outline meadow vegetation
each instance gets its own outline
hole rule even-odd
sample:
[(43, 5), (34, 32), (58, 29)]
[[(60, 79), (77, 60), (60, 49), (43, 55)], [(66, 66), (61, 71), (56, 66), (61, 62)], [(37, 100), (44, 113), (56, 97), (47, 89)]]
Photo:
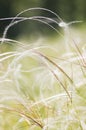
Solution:
[[(84, 28), (81, 32), (77, 29), (73, 29), (71, 25), (82, 21), (74, 21), (69, 23), (65, 23), (58, 15), (50, 10), (43, 8), (31, 8), (20, 12), (17, 16), (9, 18), (4, 18), (0, 20), (6, 20), (11, 19), (10, 24), (6, 27), (4, 32), (2, 38), (0, 38), (0, 130), (64, 130), (86, 130), (86, 48), (85, 39), (86, 41)], [(58, 40), (56, 37), (52, 38), (42, 38), (42, 37), (30, 44), (28, 39), (25, 44), (22, 39), (20, 41), (7, 38), (7, 33), (10, 28), (14, 25), (27, 20), (31, 20), (41, 22), (46, 25), (47, 25), (52, 29), (59, 33), (60, 38)], [(42, 10), (46, 12), (52, 13), (57, 19), (53, 19), (48, 17), (39, 16), (25, 17), (21, 15), (25, 13), (32, 10)], [(52, 22), (61, 28), (61, 33), (51, 24)], [(81, 24), (83, 23), (78, 23)]]

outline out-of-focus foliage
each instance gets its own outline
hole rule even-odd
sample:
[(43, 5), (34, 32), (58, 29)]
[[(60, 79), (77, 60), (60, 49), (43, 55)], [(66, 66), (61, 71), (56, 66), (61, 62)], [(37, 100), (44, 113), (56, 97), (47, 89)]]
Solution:
[(44, 6), (46, 8), (48, 8), (54, 11), (55, 12), (59, 13), (61, 17), (65, 19), (66, 20), (85, 20), (86, 16), (86, 12), (85, 14), (86, 10), (85, 5), (86, 5), (86, 1), (84, 0), (52, 0), (54, 1), (50, 0), (46, 0)]
[[(85, 21), (86, 19), (86, 9), (85, 4), (86, 6), (86, 0), (0, 0), (0, 17), (8, 17), (15, 16), (15, 15), (23, 10), (27, 9), (28, 8), (39, 7), (43, 7), (51, 10), (55, 12), (64, 20), (68, 22), (68, 21), (79, 20)], [(44, 26), (41, 27), (41, 23), (29, 21), (30, 22), (26, 22), (23, 24), (24, 23), (19, 24), (15, 27), (13, 27), (10, 31), (9, 33), (8, 31), (8, 36), (18, 36), (18, 34), (23, 34), (27, 35), (28, 33), (28, 37), (31, 33), (35, 32), (34, 35), (38, 33), (36, 32), (43, 33), (41, 34), (45, 33), (45, 35), (49, 34), (49, 32), (51, 32), (49, 28), (50, 27)], [(3, 31), (6, 26), (11, 21), (0, 21), (0, 30), (1, 36)], [(27, 13), (28, 18), (30, 14), (31, 13), (32, 17), (34, 15), (46, 15), (46, 13), (42, 11), (32, 11)], [(48, 14), (48, 18), (49, 16), (54, 17), (51, 14)], [(24, 13), (24, 16), (26, 16), (26, 13)], [(47, 30), (49, 30), (48, 32), (47, 34)]]

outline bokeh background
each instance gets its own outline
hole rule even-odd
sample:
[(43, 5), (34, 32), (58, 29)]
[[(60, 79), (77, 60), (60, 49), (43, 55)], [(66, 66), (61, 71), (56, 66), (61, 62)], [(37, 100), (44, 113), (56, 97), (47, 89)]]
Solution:
[[(67, 22), (78, 20), (83, 21), (83, 25), (86, 21), (86, 0), (0, 0), (0, 18), (16, 16), (16, 14), (28, 8), (39, 7), (43, 7), (51, 10), (57, 13), (61, 18)], [(28, 35), (28, 37), (32, 35), (36, 36), (43, 35), (47, 36), (45, 35), (51, 36), (49, 35), (56, 33), (46, 25), (43, 25), (45, 24), (34, 21), (26, 21), (28, 22), (21, 23), (11, 28), (9, 32), (8, 30), (8, 37), (11, 38), (20, 37), (18, 36), (23, 36), (23, 35), (27, 37)], [(26, 13), (23, 15), (28, 17), (30, 16), (39, 15), (51, 17), (53, 18), (53, 14), (52, 16), (49, 12), (48, 14), (43, 11), (39, 10), (41, 11), (34, 11)], [(6, 21), (0, 21), (0, 37), (1, 37), (5, 28), (10, 22), (10, 20)], [(51, 24), (53, 24), (52, 22)], [(55, 26), (54, 24), (53, 26)], [(57, 26), (56, 28), (58, 28)]]

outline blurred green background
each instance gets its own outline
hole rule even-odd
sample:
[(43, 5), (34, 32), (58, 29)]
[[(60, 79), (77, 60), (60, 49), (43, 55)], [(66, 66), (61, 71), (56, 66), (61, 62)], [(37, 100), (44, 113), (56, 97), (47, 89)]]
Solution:
[[(0, 0), (0, 18), (7, 17), (17, 16), (16, 15), (16, 14), (28, 8), (39, 7), (43, 7), (51, 10), (55, 12), (64, 20), (68, 22), (70, 21), (81, 20), (85, 22), (86, 18), (86, 0)], [(42, 23), (40, 23), (36, 21), (27, 21), (22, 23), (21, 23), (11, 28), (9, 32), (8, 30), (8, 37), (11, 38), (12, 38), (25, 35), (25, 36), (38, 35), (48, 35), (48, 36), (54, 33), (54, 31), (47, 26)], [(24, 14), (24, 16), (28, 16), (26, 17), (37, 15), (47, 16), (53, 18), (54, 16), (52, 14), (48, 13), (48, 14), (43, 11), (39, 10), (41, 11), (31, 11)], [(6, 21), (0, 21), (0, 37), (1, 37), (5, 28), (10, 22), (10, 20)], [(54, 26), (56, 26), (52, 23), (50, 23)], [(57, 28), (59, 27), (55, 27)]]

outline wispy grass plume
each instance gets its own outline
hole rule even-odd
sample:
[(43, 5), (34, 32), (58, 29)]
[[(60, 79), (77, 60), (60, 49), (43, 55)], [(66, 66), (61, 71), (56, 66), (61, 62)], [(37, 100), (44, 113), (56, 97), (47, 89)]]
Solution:
[[(55, 13), (48, 9), (36, 7), (36, 8), (27, 9), (21, 12), (14, 17), (8, 18), (1, 18), (0, 20), (11, 20), (10, 24), (6, 27), (4, 32), (2, 38), (0, 38), (0, 129), (3, 130), (7, 129), (7, 130), (11, 129), (16, 130), (24, 130), (22, 129), (29, 130), (27, 129), (34, 130), (32, 129), (39, 130), (85, 130), (86, 128), (86, 93), (85, 95), (86, 89), (86, 50), (85, 52), (86, 46), (82, 42), (77, 45), (76, 38), (72, 36), (72, 31), (70, 25), (82, 21), (75, 21), (66, 23)], [(58, 33), (59, 33), (63, 42), (51, 45), (43, 43), (39, 45), (35, 43), (31, 44), (26, 44), (22, 42), (7, 38), (7, 34), (10, 28), (19, 23), (26, 20), (35, 20), (42, 23), (47, 25), (53, 29)], [(42, 10), (46, 12), (50, 13), (54, 15), (55, 19), (47, 17), (41, 16), (23, 17), (22, 14), (31, 11), (35, 11), (37, 10)], [(63, 29), (63, 33), (59, 32), (51, 23), (56, 24), (59, 28)]]

